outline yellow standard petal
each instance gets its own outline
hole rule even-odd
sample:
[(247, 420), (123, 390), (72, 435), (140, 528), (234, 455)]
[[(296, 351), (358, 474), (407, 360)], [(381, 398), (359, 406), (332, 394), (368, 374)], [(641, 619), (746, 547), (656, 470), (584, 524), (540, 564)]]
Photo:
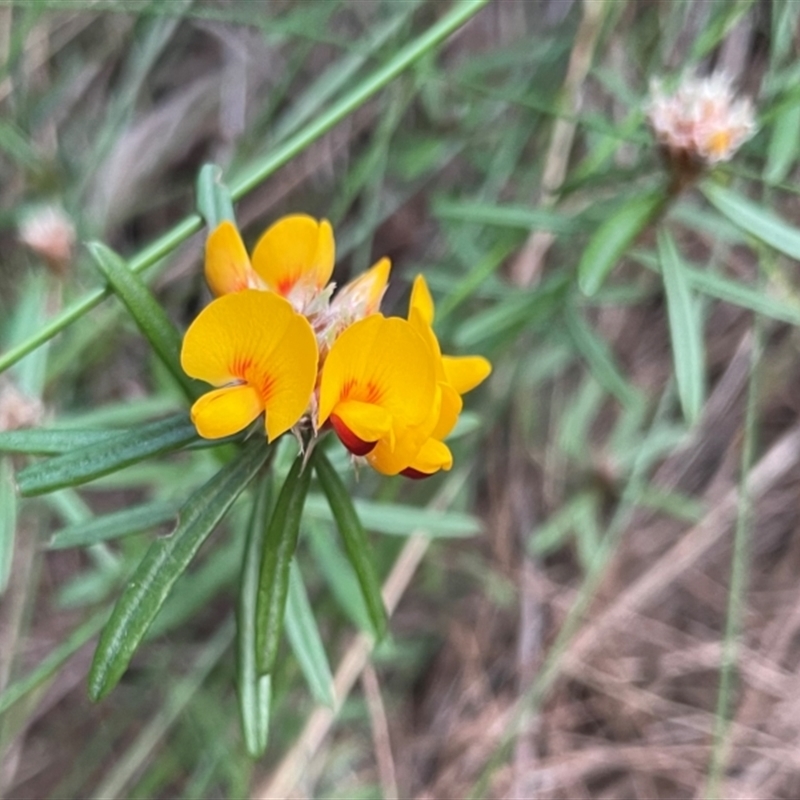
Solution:
[[(255, 392), (266, 412), (266, 429), (270, 442), (295, 424), (306, 410), (316, 382), (318, 354), (316, 339), (309, 323), (302, 315), (296, 313), (288, 302), (274, 293), (249, 289), (233, 294), (227, 294), (213, 301), (196, 318), (185, 335), (181, 355), (181, 364), (187, 374), (216, 386), (248, 386)], [(232, 410), (233, 399), (221, 399), (212, 391), (210, 399), (200, 398), (198, 414), (205, 430), (224, 430), (228, 436), (231, 424), (224, 419), (210, 421), (209, 416), (245, 418), (247, 414), (238, 406)], [(244, 394), (239, 400), (244, 404)]]
[[(325, 361), (321, 376), (317, 426), (322, 426), (333, 414), (365, 445), (376, 441), (385, 426), (384, 417), (367, 414), (362, 405), (354, 406), (350, 402), (376, 407), (390, 416), (392, 429), (417, 426), (429, 419), (436, 397), (435, 365), (427, 344), (406, 320), (374, 314), (350, 326), (335, 341)], [(357, 425), (361, 434), (348, 426), (348, 422)], [(384, 435), (391, 444), (391, 437), (387, 430)]]
[(307, 215), (298, 214), (283, 217), (271, 226), (260, 238), (252, 255), (253, 269), (272, 290), (284, 296), (288, 295), (297, 284), (322, 289), (330, 280), (335, 258), (335, 246), (332, 228), (327, 220), (318, 221)]
[(231, 222), (226, 220), (219, 224), (207, 238), (205, 249), (205, 276), (213, 294), (219, 296), (249, 288), (254, 277), (246, 250), (238, 230)]

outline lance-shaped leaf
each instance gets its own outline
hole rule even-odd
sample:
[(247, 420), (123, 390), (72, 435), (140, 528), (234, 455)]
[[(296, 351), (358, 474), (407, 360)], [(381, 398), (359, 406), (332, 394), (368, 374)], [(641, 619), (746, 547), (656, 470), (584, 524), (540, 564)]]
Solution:
[(181, 336), (140, 276), (131, 270), (122, 258), (104, 244), (97, 242), (91, 242), (88, 248), (101, 272), (113, 290), (119, 297), (133, 318), (138, 327), (165, 365), (175, 378), (189, 399), (196, 399), (203, 391), (202, 385), (190, 378), (181, 368), (180, 361)]
[(287, 637), (311, 691), (317, 701), (331, 708), (335, 705), (333, 678), (323, 644), (305, 588), (301, 572), (296, 559), (292, 559), (289, 578), (289, 586), (285, 618)]
[(5, 592), (10, 575), (14, 549), (16, 521), (16, 500), (13, 481), (13, 472), (10, 462), (6, 459), (0, 459), (0, 597)]
[(17, 477), (18, 491), (24, 496), (38, 495), (68, 486), (78, 485), (123, 468), (146, 458), (179, 449), (199, 439), (196, 428), (184, 413), (126, 430), (101, 442), (80, 448), (32, 465), (22, 470)]
[(102, 542), (127, 536), (147, 530), (175, 519), (180, 506), (174, 502), (155, 501), (116, 512), (99, 516), (87, 521), (65, 527), (55, 533), (48, 544), (48, 549), (53, 550), (90, 546)]
[(386, 612), (381, 593), (381, 586), (371, 556), (368, 539), (346, 487), (335, 469), (325, 455), (320, 452), (316, 456), (315, 468), (321, 486), (326, 496), (344, 544), (349, 559), (358, 579), (366, 603), (374, 633), (379, 640), (385, 635), (388, 625)]
[(597, 292), (608, 274), (617, 264), (629, 247), (649, 222), (653, 220), (662, 208), (666, 198), (665, 190), (660, 188), (630, 198), (601, 225), (591, 238), (581, 257), (578, 268), (579, 285), (583, 293), (590, 296)]
[(699, 187), (711, 204), (735, 225), (775, 249), (796, 260), (800, 260), (800, 230), (792, 226), (763, 207), (722, 186), (707, 181)]
[(701, 320), (689, 286), (689, 282), (674, 241), (668, 233), (660, 230), (658, 238), (658, 248), (666, 296), (671, 341), (676, 380), (683, 413), (689, 423), (695, 423), (702, 410), (705, 393), (705, 377), (703, 344)]
[(272, 672), (281, 636), (288, 591), (291, 560), (295, 552), (303, 509), (310, 482), (311, 462), (317, 457), (315, 452), (304, 466), (304, 457), (298, 456), (288, 474), (279, 495), (264, 539), (256, 614), (256, 631), (259, 673), (263, 674)]
[(253, 758), (258, 758), (267, 750), (271, 693), (271, 677), (267, 675), (259, 676), (258, 671), (256, 632), (256, 614), (260, 569), (262, 557), (264, 535), (266, 531), (271, 504), (270, 498), (271, 476), (266, 473), (257, 487), (248, 533), (241, 574), (237, 613), (237, 683), (240, 717), (245, 744), (248, 752)]
[(20, 453), (42, 455), (54, 455), (89, 446), (93, 446), (120, 435), (123, 431), (119, 429), (39, 429), (33, 428), (0, 432), (0, 452)]
[(132, 656), (169, 594), (175, 582), (183, 573), (202, 544), (265, 462), (269, 451), (262, 439), (258, 438), (247, 443), (240, 453), (189, 499), (180, 512), (178, 525), (172, 534), (154, 541), (126, 585), (100, 638), (89, 676), (89, 695), (94, 700), (100, 699), (113, 689), (127, 668)]
[(209, 230), (213, 230), (222, 222), (226, 220), (235, 223), (235, 216), (230, 192), (222, 181), (222, 170), (217, 165), (209, 163), (204, 165), (200, 170), (197, 181), (197, 206), (198, 210), (205, 220)]

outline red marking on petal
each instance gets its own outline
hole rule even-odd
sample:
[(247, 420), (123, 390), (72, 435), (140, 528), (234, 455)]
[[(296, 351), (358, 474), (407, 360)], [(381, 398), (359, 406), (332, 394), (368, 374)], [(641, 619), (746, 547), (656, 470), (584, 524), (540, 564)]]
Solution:
[(407, 467), (399, 473), (408, 478), (415, 480), (419, 480), (431, 477), (434, 473), (425, 473), (415, 469), (411, 467)]
[(330, 421), (333, 427), (340, 440), (349, 451), (355, 455), (360, 456), (366, 455), (373, 450), (378, 442), (366, 442), (355, 435), (343, 422), (338, 416), (331, 414)]

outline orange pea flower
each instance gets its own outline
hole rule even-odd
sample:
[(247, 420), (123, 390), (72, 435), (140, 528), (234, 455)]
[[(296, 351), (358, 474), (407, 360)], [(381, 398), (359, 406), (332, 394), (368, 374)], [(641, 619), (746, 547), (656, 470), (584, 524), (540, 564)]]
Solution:
[(379, 314), (373, 314), (349, 326), (334, 342), (324, 363), (320, 382), (317, 421), (318, 428), (329, 421), (341, 440), (350, 451), (357, 455), (367, 455), (381, 440), (392, 451), (396, 446), (407, 447), (407, 432), (428, 422), (437, 399), (435, 367), (428, 345), (410, 323), (400, 318), (387, 318)]
[(317, 377), (318, 350), (315, 335), (307, 319), (295, 311), (287, 300), (272, 292), (246, 289), (217, 298), (202, 311), (186, 331), (181, 352), (181, 366), (188, 375), (220, 387), (200, 397), (191, 408), (191, 417), (201, 437), (212, 439), (231, 435), (243, 429), (264, 412), (267, 437), (270, 442), (296, 424), (308, 408)]

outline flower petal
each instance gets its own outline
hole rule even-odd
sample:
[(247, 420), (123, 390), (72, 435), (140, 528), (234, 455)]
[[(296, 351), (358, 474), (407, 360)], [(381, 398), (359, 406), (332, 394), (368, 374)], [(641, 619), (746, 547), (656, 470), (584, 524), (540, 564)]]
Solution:
[(374, 314), (350, 326), (335, 341), (326, 359), (322, 372), (318, 416), (319, 428), (343, 401), (354, 400), (382, 407), (391, 415), (395, 425), (418, 425), (429, 416), (436, 395), (435, 365), (427, 344), (408, 322), (399, 318), (386, 318), (379, 314)]
[(430, 438), (424, 443), (413, 463), (400, 472), (405, 476), (416, 479), (428, 477), (441, 469), (448, 470), (452, 468), (453, 460), (452, 453), (444, 443), (434, 438)]
[(248, 288), (250, 275), (252, 271), (247, 253), (238, 230), (231, 222), (226, 220), (216, 227), (206, 240), (205, 253), (205, 276), (213, 294), (219, 296)]
[(332, 228), (327, 220), (318, 221), (307, 215), (298, 214), (283, 217), (271, 226), (260, 238), (252, 255), (253, 269), (273, 291), (286, 296), (298, 282), (322, 289), (328, 282), (332, 273), (335, 257), (335, 246)]
[(373, 449), (377, 441), (383, 437), (388, 435), (393, 442), (392, 421), (391, 415), (384, 409), (372, 404), (351, 400), (347, 400), (337, 404), (335, 411), (330, 418), (333, 426), (340, 439), (350, 451), (357, 455), (365, 455)]
[(442, 361), (447, 380), (460, 395), (470, 391), (476, 387), (488, 377), (492, 370), (490, 362), (482, 356), (463, 356), (459, 357), (449, 356), (443, 356)]
[(336, 295), (331, 306), (332, 311), (336, 313), (347, 313), (351, 319), (356, 320), (377, 312), (386, 289), (392, 264), (389, 259), (384, 257), (377, 262), (368, 270), (356, 278), (348, 282)]
[(442, 394), (441, 407), (438, 420), (431, 434), (433, 438), (441, 440), (445, 439), (454, 428), (463, 407), (463, 401), (459, 393), (450, 385), (446, 383), (439, 383)]
[(426, 323), (431, 326), (434, 320), (434, 303), (423, 274), (419, 274), (415, 279), (412, 289), (409, 306), (409, 319), (413, 309), (417, 309)]
[(394, 475), (399, 473), (413, 462), (422, 447), (430, 437), (441, 415), (442, 399), (441, 384), (437, 385), (434, 401), (425, 419), (420, 424), (412, 425), (403, 425), (394, 420), (393, 431), (393, 437), (382, 437), (367, 456), (370, 465), (382, 474)]
[(185, 335), (181, 355), (181, 364), (187, 374), (217, 386), (235, 382), (249, 384), (259, 394), (266, 412), (266, 427), (270, 442), (296, 423), (307, 408), (316, 381), (318, 356), (316, 339), (308, 320), (294, 311), (288, 301), (271, 292), (250, 289), (220, 297), (207, 306), (194, 321)]
[(264, 411), (264, 404), (257, 391), (251, 386), (245, 384), (214, 390), (200, 397), (192, 406), (191, 418), (202, 438), (214, 439), (232, 435), (242, 430)]

